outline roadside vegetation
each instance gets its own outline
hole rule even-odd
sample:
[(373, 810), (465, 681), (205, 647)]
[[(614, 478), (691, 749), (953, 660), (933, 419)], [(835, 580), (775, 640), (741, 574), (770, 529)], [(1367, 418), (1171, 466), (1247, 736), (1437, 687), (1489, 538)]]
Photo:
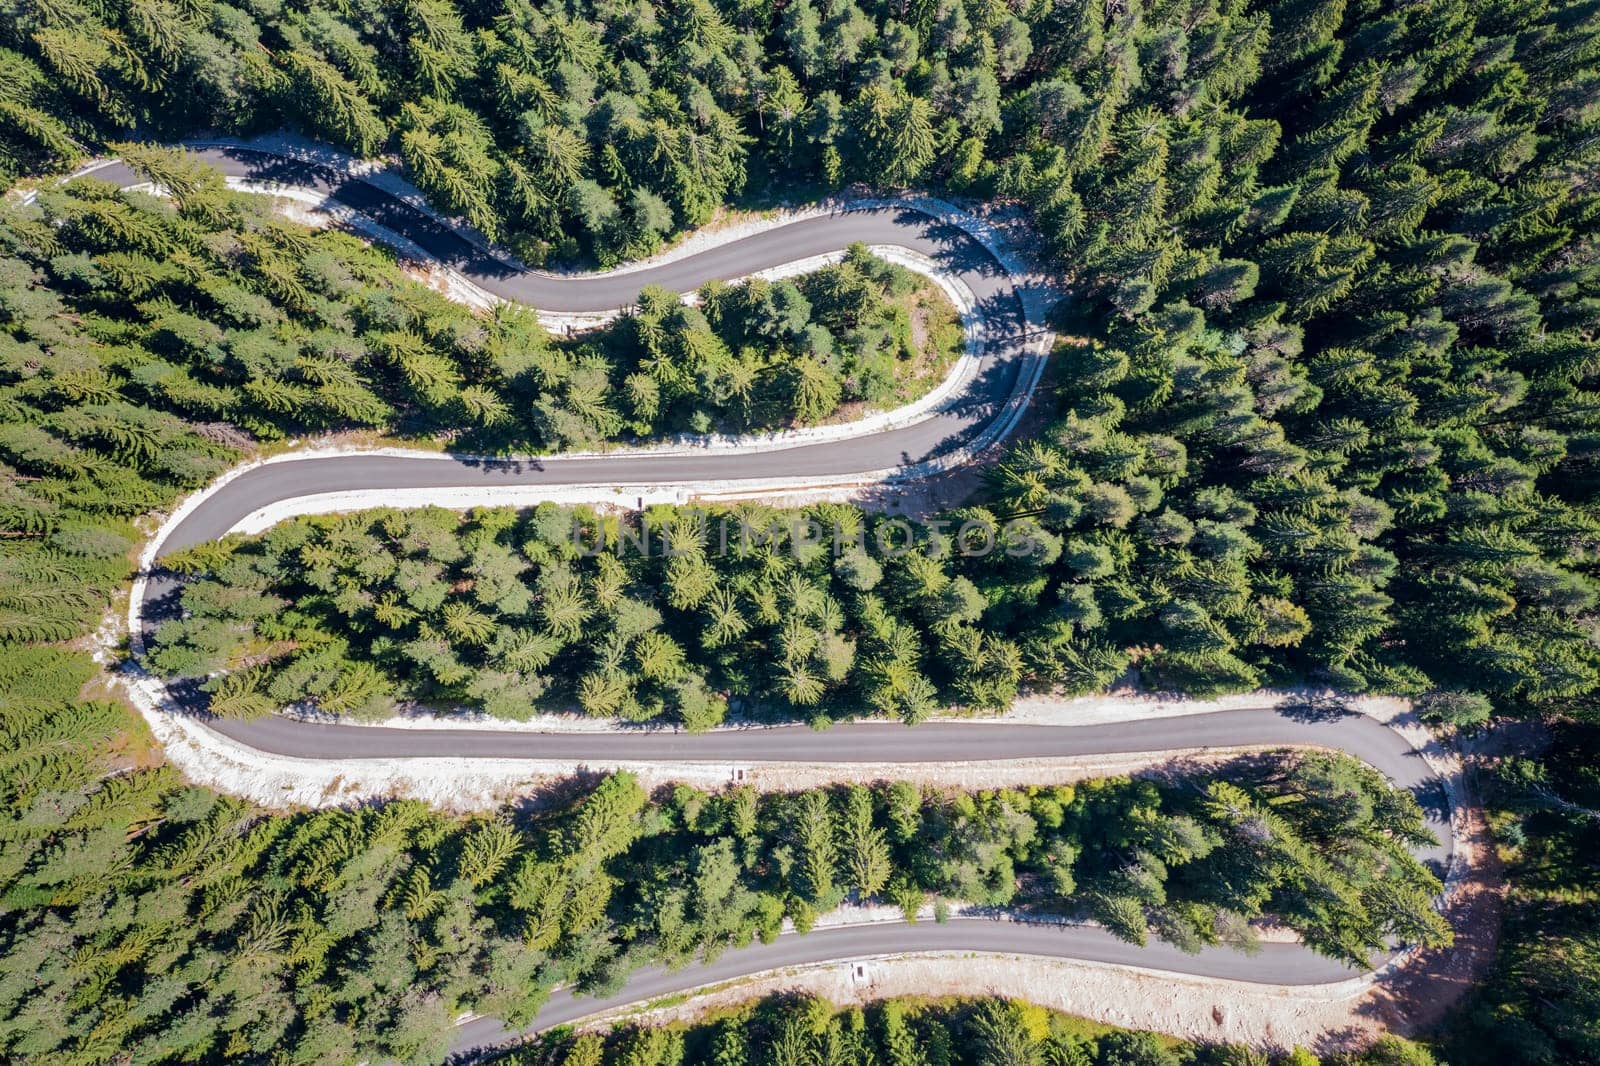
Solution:
[(337, 232), (316, 231), (276, 218), (269, 199), (227, 191), (218, 173), (168, 150), (124, 146), (124, 155), (175, 194), (171, 201), (121, 191), (89, 178), (41, 192), (36, 205), (0, 215), (11, 304), (8, 370), (14, 384), (9, 434), (66, 438), (56, 450), (14, 441), (0, 455), (72, 469), (73, 447), (138, 464), (156, 444), (179, 443), (186, 424), (228, 423), (260, 440), (342, 428), (438, 437), (486, 450), (546, 451), (688, 432), (734, 432), (814, 423), (835, 414), (842, 403), (882, 406), (914, 398), (936, 382), (963, 346), (956, 312), (932, 283), (854, 247), (843, 262), (791, 280), (708, 285), (692, 307), (659, 287), (640, 293), (636, 307), (607, 326), (568, 337), (551, 337), (528, 308), (506, 303), (480, 315), (409, 279), (388, 255)]
[[(161, 626), (150, 661), (156, 671), (204, 681), (213, 714), (249, 718), (299, 702), (325, 712), (377, 720), (394, 714), (399, 699), (523, 720), (538, 711), (571, 711), (632, 721), (664, 719), (698, 730), (722, 723), (732, 697), (747, 718), (810, 716), (821, 722), (873, 711), (914, 723), (952, 702), (997, 710), (1008, 705), (1047, 645), (1023, 644), (986, 618), (985, 588), (1013, 598), (1004, 614), (1023, 632), (1032, 620), (1018, 590), (1039, 587), (1063, 549), (1058, 538), (1029, 522), (996, 535), (993, 555), (969, 560), (925, 542), (897, 559), (883, 553), (903, 551), (913, 532), (841, 505), (807, 512), (825, 533), (810, 540), (789, 514), (753, 505), (717, 511), (653, 508), (642, 527), (547, 504), (525, 514), (510, 509), (382, 511), (287, 521), (262, 536), (204, 544), (168, 560), (167, 565), (195, 576), (183, 590), (183, 616)], [(867, 545), (835, 553), (834, 537)]]
[(93, 620), (128, 571), (134, 519), (204, 485), (263, 443), (311, 433), (358, 430), (443, 442), (467, 451), (542, 451), (657, 439), (677, 433), (771, 430), (909, 401), (938, 383), (964, 348), (963, 330), (946, 297), (917, 276), (854, 248), (844, 262), (786, 282), (709, 286), (695, 308), (660, 290), (644, 292), (638, 309), (606, 327), (569, 337), (550, 337), (529, 310), (506, 305), (485, 317), (405, 277), (390, 256), (337, 232), (315, 231), (275, 218), (263, 198), (227, 192), (216, 173), (163, 150), (131, 151), (176, 197), (169, 202), (85, 180), (41, 193), (37, 207), (0, 212), (0, 640), (62, 640)]
[[(1027, 205), (1049, 256), (1078, 283), (1061, 420), (999, 467), (994, 507), (1038, 516), (1064, 548), (1051, 573), (985, 601), (985, 632), (1003, 640), (1010, 611), (1029, 608), (1054, 658), (1038, 675), (1083, 691), (1104, 686), (1132, 662), (1158, 687), (1213, 693), (1298, 677), (1346, 690), (1425, 694), (1442, 718), (1480, 720), (1491, 705), (1559, 712), (1582, 705), (1600, 683), (1600, 652), (1587, 637), (1594, 611), (1597, 265), (1595, 157), (1597, 14), (1592, 4), (1294, 2), (1191, 10), (1075, 4), (784, 5), (690, 5), (690, 15), (661, 19), (651, 8), (559, 10), (522, 2), (464, 13), (439, 0), (392, 7), (88, 8), (66, 1), (7, 12), (10, 168), (19, 173), (70, 163), (78, 148), (138, 121), (169, 132), (204, 115), (237, 129), (294, 121), (360, 154), (393, 147), (437, 200), (511, 240), (605, 246), (608, 224), (654, 197), (672, 208), (666, 230), (700, 221), (758, 173), (782, 189), (860, 179), (891, 186), (923, 182)], [(318, 316), (358, 251), (316, 255), (293, 228), (259, 219), (227, 250), (253, 285), (237, 283), (222, 251), (183, 243), (230, 226), (203, 177), (166, 182), (197, 218), (85, 183), (44, 199), (73, 218), (63, 227), (12, 217), (11, 412), (0, 457), (15, 473), (6, 506), (23, 538), (41, 537), (64, 495), (126, 517), (202, 480), (230, 458), (229, 433), (281, 432), (271, 408), (346, 425), (385, 424), (399, 401), (462, 435), (501, 419), (544, 419), (539, 438), (568, 445), (608, 437), (634, 421), (709, 428), (723, 416), (677, 394), (706, 367), (707, 393), (732, 403), (739, 385), (695, 354), (671, 373), (595, 372), (566, 348), (544, 368), (559, 381), (519, 404), (494, 385), (527, 358), (520, 328), (390, 296), (375, 337)], [(221, 304), (238, 316), (259, 398), (228, 406), (230, 383), (195, 373), (233, 358), (196, 316)], [(141, 341), (142, 307), (174, 318), (173, 356), (101, 365)], [(828, 392), (792, 393), (777, 373), (788, 413), (818, 417)], [(368, 361), (397, 369), (387, 395), (362, 384)], [(163, 490), (149, 492), (126, 467), (162, 467)], [(181, 287), (170, 302), (127, 293), (151, 282)], [(788, 373), (807, 377), (816, 346), (800, 342)], [(464, 374), (439, 352), (477, 343)], [(690, 328), (686, 347), (741, 347)], [(185, 430), (161, 389), (181, 393)], [(87, 287), (84, 311), (56, 303)], [(600, 379), (621, 396), (596, 407)], [(545, 168), (558, 144), (571, 167)], [(45, 93), (48, 70), (67, 90)]]
[[(710, 723), (726, 695), (788, 702), (808, 716), (876, 690), (880, 711), (912, 719), (944, 701), (995, 707), (1022, 683), (1096, 691), (1134, 667), (1147, 685), (1208, 693), (1287, 679), (1417, 696), (1430, 718), (1467, 726), (1496, 713), (1593, 724), (1600, 666), (1595, 639), (1600, 343), (1600, 7), (1591, 0), (1247, 0), (1241, 3), (1060, 0), (557, 2), (39, 0), (0, 4), (0, 180), (45, 179), (126, 137), (294, 128), (368, 158), (392, 152), (433, 201), (533, 261), (612, 263), (647, 252), (730, 203), (810, 197), (856, 182), (1017, 201), (1040, 232), (1040, 252), (1077, 286), (1057, 361), (1065, 384), (1053, 423), (998, 464), (983, 504), (998, 520), (1034, 520), (1044, 552), (1003, 561), (921, 551), (904, 561), (852, 558), (848, 578), (814, 559), (778, 573), (800, 598), (787, 647), (733, 562), (699, 575), (738, 604), (748, 662), (723, 662), (670, 574), (529, 556), (486, 514), (437, 535), (438, 559), (394, 541), (377, 554), (430, 590), (480, 552), (499, 570), (435, 605), (402, 603), (415, 629), (383, 644), (335, 539), (319, 572), (249, 574), (282, 539), (192, 555), (191, 617), (162, 650), (178, 673), (229, 667), (255, 706), (305, 656), (383, 700), (409, 694), (520, 709), (556, 690), (504, 689), (480, 620), (543, 655), (546, 574), (590, 616), (625, 609), (635, 629), (557, 647), (587, 675), (625, 672), (615, 712)], [(737, 832), (689, 823), (678, 797), (647, 803), (621, 778), (535, 824), (449, 820), (409, 803), (294, 816), (253, 811), (125, 754), (128, 720), (79, 648), (130, 574), (140, 515), (164, 509), (266, 441), (312, 429), (370, 428), (437, 435), (458, 446), (506, 438), (562, 446), (623, 436), (824, 417), (787, 385), (820, 351), (774, 307), (688, 310), (652, 301), (615, 338), (664, 309), (683, 352), (741, 354), (755, 328), (774, 404), (745, 407), (717, 354), (704, 392), (652, 389), (595, 337), (550, 343), (524, 315), (469, 316), (345, 236), (301, 230), (152, 152), (171, 202), (81, 182), (0, 216), (0, 676), (6, 830), (0, 837), (0, 1049), (17, 1062), (438, 1060), (459, 1007), (525, 1019), (553, 981), (609, 982), (630, 966), (812, 908), (815, 883), (752, 872)], [(1334, 901), (1297, 919), (1333, 951), (1355, 952), (1392, 919), (1432, 936), (1413, 905), (1428, 887), (1388, 844), (1411, 823), (1374, 800), (1284, 829), (1305, 850), (1262, 870), (1264, 898), (1210, 899), (1183, 872), (1241, 857), (1192, 792), (1157, 792), (1162, 815), (1190, 817), (1206, 854), (1177, 863), (1150, 842), (1081, 840), (1028, 810), (1036, 835), (1076, 847), (1073, 890), (1043, 903), (1205, 939), (1227, 912)], [(1575, 742), (1547, 764), (1512, 764), (1532, 800), (1504, 799), (1513, 880), (1524, 879), (1501, 969), (1453, 1048), (1503, 1061), (1594, 1062), (1591, 744)], [(859, 262), (860, 286), (889, 304), (851, 363), (825, 300), (798, 288), (834, 341), (839, 404), (868, 399), (902, 334), (899, 281)], [(259, 626), (204, 594), (260, 602), (326, 580), (290, 620), (309, 647), (270, 646), (261, 664), (232, 656)], [(764, 910), (679, 911), (679, 928), (659, 869), (695, 870), (705, 848), (723, 891)], [(930, 893), (963, 883), (921, 847), (893, 870)], [(1235, 782), (1283, 819), (1318, 809), (1248, 778)], [(1005, 836), (984, 858), (1047, 875), (1042, 854)], [(355, 537), (360, 525), (296, 523), (277, 537)], [(527, 919), (549, 900), (558, 939), (529, 946)], [(534, 351), (550, 381), (504, 394)], [(763, 835), (759, 803), (754, 863), (799, 846)], [(593, 879), (518, 887), (527, 866)], [(1404, 886), (1380, 921), (1366, 893)], [(826, 794), (829, 818), (848, 817), (851, 794)], [(905, 612), (874, 627), (873, 597)], [(1104, 786), (1134, 803), (1146, 784)], [(510, 600), (479, 603), (493, 580)]]
[(552, 1033), (493, 1060), (495, 1066), (597, 1066), (607, 1062), (632, 1066), (674, 1066), (691, 1063), (719, 1066), (803, 1066), (1142, 1066), (1434, 1066), (1434, 1058), (1426, 1049), (1391, 1035), (1366, 1052), (1317, 1055), (1301, 1047), (1273, 1056), (1243, 1046), (1223, 1043), (1196, 1044), (1148, 1032), (1121, 1031), (1036, 1006), (995, 998), (962, 1000), (894, 999), (863, 1008), (840, 1008), (822, 999), (804, 996), (776, 996), (737, 1008), (714, 1011), (689, 1023), (650, 1027), (624, 1024), (609, 1032)]
[(1407, 850), (1423, 833), (1416, 802), (1349, 758), (1317, 755), (1262, 758), (1217, 776), (1163, 782), (1110, 779), (1063, 787), (976, 792), (923, 792), (905, 782), (762, 796), (745, 787), (710, 794), (682, 786), (648, 796), (628, 774), (609, 776), (542, 811), (457, 820), (410, 801), (282, 816), (185, 784), (170, 768), (136, 768), (105, 753), (125, 723), (117, 704), (76, 699), (94, 667), (84, 655), (37, 647), (0, 658), (0, 705), (7, 828), (0, 848), (0, 1052), (8, 1062), (58, 1064), (101, 1061), (440, 1062), (450, 1044), (453, 1017), (467, 1009), (525, 1024), (557, 983), (593, 992), (616, 988), (642, 963), (686, 964), (777, 933), (786, 918), (802, 929), (845, 900), (881, 900), (914, 913), (926, 901), (966, 902), (1099, 921), (1130, 942), (1160, 936), (1185, 948), (1254, 942), (1251, 920), (1271, 913), (1327, 954), (1357, 963), (1382, 950), (1385, 937), (1440, 944), (1450, 935), (1431, 905), (1438, 883)]
[(1492, 826), (1506, 864), (1507, 912), (1498, 958), (1483, 987), (1464, 1001), (1448, 1028), (1441, 1050), (1455, 1066), (1489, 1066), (1510, 1061), (1545, 1066), (1600, 1061), (1600, 729), (1594, 722), (1557, 722), (1543, 758), (1513, 757), (1500, 763), (1485, 784)]

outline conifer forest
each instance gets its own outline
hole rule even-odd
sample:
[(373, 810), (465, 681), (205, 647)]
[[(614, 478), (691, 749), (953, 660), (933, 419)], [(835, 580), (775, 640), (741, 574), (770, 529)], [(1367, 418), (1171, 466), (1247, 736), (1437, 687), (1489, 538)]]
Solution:
[(1600, 1061), (1600, 0), (0, 0), (0, 970), (0, 1061), (39, 1066), (488, 1062), (508, 1066), (1579, 1066)]

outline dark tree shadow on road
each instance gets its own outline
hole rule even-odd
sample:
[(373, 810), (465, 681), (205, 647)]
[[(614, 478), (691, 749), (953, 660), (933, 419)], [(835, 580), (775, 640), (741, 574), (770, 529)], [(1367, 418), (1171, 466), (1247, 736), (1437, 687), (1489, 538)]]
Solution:
[(1341, 697), (1330, 695), (1309, 695), (1295, 697), (1279, 706), (1278, 711), (1283, 716), (1299, 722), (1308, 723), (1330, 722), (1358, 715)]

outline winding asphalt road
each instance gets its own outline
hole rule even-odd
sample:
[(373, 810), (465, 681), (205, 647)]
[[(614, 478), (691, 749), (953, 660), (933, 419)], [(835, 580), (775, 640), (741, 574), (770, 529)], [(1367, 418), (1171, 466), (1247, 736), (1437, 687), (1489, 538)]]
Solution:
[[(515, 269), (387, 191), (331, 168), (248, 148), (205, 148), (196, 153), (231, 177), (311, 189), (401, 234), (492, 293), (552, 311), (590, 312), (627, 306), (645, 284), (686, 292), (709, 280), (734, 278), (842, 248), (853, 241), (904, 246), (935, 259), (976, 294), (985, 326), (982, 374), (975, 385), (920, 423), (856, 438), (746, 454), (621, 455), (512, 461), (445, 460), (357, 454), (258, 466), (222, 486), (165, 533), (158, 555), (217, 538), (245, 516), (271, 503), (314, 494), (390, 488), (456, 488), (487, 483), (524, 485), (633, 484), (861, 473), (914, 464), (953, 448), (982, 430), (1014, 392), (1030, 329), (1016, 282), (981, 244), (962, 231), (907, 208), (849, 210), (788, 225), (656, 267), (622, 274), (567, 277)], [(579, 764), (637, 760), (743, 764), (960, 762), (1223, 748), (1326, 747), (1351, 753), (1418, 795), (1439, 844), (1419, 853), (1443, 874), (1452, 855), (1449, 809), (1441, 784), (1415, 749), (1397, 732), (1360, 714), (1299, 714), (1263, 707), (1107, 725), (1064, 727), (982, 723), (939, 723), (910, 728), (878, 723), (847, 724), (819, 734), (802, 727), (725, 730), (693, 736), (667, 731), (556, 734), (472, 729), (400, 729), (311, 723), (283, 718), (210, 724), (218, 733), (263, 752), (312, 760), (426, 756), (569, 759)], [(711, 964), (673, 971), (651, 966), (634, 974), (624, 989), (608, 998), (580, 998), (559, 991), (539, 1014), (535, 1028), (545, 1028), (601, 1010), (778, 968), (912, 952), (1000, 952), (1114, 963), (1154, 970), (1281, 985), (1320, 984), (1353, 976), (1356, 971), (1296, 944), (1270, 943), (1253, 956), (1215, 947), (1190, 956), (1162, 943), (1136, 948), (1094, 927), (963, 918), (942, 925), (887, 923), (831, 928), (728, 951)], [(457, 1050), (488, 1046), (511, 1035), (496, 1019), (475, 1019), (457, 1027)], [(169, 609), (176, 585), (156, 573), (146, 585), (140, 613), (146, 625)], [(93, 176), (129, 187), (144, 180), (115, 161), (94, 169)]]
[[(271, 739), (253, 731), (244, 742), (315, 758), (318, 750), (347, 749), (371, 755), (413, 753), (435, 744), (438, 753), (584, 759), (868, 763), (951, 762), (1169, 751), (1182, 749), (1315, 747), (1337, 749), (1361, 759), (1418, 797), (1437, 843), (1416, 852), (1443, 878), (1454, 852), (1448, 801), (1441, 783), (1417, 750), (1395, 730), (1363, 714), (1262, 707), (1126, 723), (1071, 727), (941, 722), (908, 727), (878, 723), (843, 724), (820, 734), (801, 726), (728, 730), (693, 736), (663, 731), (632, 734), (537, 734), (433, 729), (409, 743), (381, 729), (272, 722)], [(1095, 926), (961, 916), (943, 924), (892, 922), (833, 927), (730, 950), (710, 963), (677, 970), (652, 965), (635, 972), (620, 991), (603, 997), (576, 996), (568, 989), (557, 990), (525, 1032), (545, 1029), (608, 1010), (774, 970), (816, 964), (920, 953), (1010, 954), (1108, 963), (1154, 971), (1275, 985), (1301, 986), (1340, 982), (1363, 972), (1296, 943), (1264, 942), (1254, 954), (1213, 946), (1190, 955), (1160, 940), (1139, 948)], [(493, 1018), (475, 1018), (458, 1027), (453, 1047), (461, 1053), (498, 1045), (520, 1034)]]
[[(231, 178), (307, 189), (367, 216), (407, 238), (488, 292), (549, 311), (600, 312), (631, 306), (644, 286), (658, 285), (675, 292), (691, 292), (708, 281), (733, 279), (846, 248), (852, 242), (899, 246), (926, 256), (972, 291), (984, 328), (981, 372), (971, 387), (952, 397), (925, 421), (865, 436), (747, 454), (621, 455), (494, 462), (375, 456), (339, 457), (257, 468), (244, 475), (168, 535), (163, 551), (211, 540), (248, 512), (279, 499), (309, 494), (400, 487), (469, 487), (491, 482), (508, 485), (642, 484), (775, 477), (837, 477), (917, 464), (958, 446), (994, 418), (1014, 392), (1029, 340), (1043, 325), (1027, 321), (1019, 283), (978, 240), (959, 228), (912, 208), (862, 207), (797, 221), (644, 270), (583, 276), (517, 270), (389, 192), (330, 167), (236, 147), (208, 147), (193, 153)], [(119, 161), (90, 170), (91, 177), (130, 187), (146, 180)]]
[[(452, 1050), (464, 1060), (526, 1034), (574, 1022), (595, 1014), (765, 972), (822, 963), (840, 963), (906, 954), (1009, 955), (1057, 958), (1139, 967), (1145, 970), (1278, 985), (1311, 985), (1342, 981), (1359, 973), (1329, 958), (1313, 955), (1297, 943), (1263, 943), (1254, 955), (1223, 947), (1208, 947), (1191, 956), (1159, 940), (1141, 948), (1116, 940), (1096, 927), (956, 916), (944, 923), (920, 922), (914, 925), (892, 922), (833, 927), (804, 934), (783, 934), (772, 943), (727, 951), (713, 962), (675, 971), (653, 965), (636, 971), (621, 991), (604, 997), (576, 996), (564, 988), (553, 993), (530, 1028), (514, 1030), (491, 1018), (474, 1018), (458, 1026)], [(960, 968), (962, 961), (957, 956), (949, 965)]]

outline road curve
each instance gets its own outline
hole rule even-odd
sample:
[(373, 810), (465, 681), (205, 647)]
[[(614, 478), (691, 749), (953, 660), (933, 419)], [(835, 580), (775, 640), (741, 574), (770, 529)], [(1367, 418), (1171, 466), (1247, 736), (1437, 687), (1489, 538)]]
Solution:
[(1142, 948), (1116, 939), (1095, 926), (956, 916), (944, 923), (887, 922), (830, 927), (805, 934), (784, 934), (772, 942), (728, 951), (712, 962), (675, 971), (655, 964), (635, 971), (620, 992), (598, 997), (579, 996), (564, 988), (554, 992), (528, 1028), (510, 1029), (494, 1018), (475, 1017), (457, 1026), (451, 1051), (465, 1060), (527, 1034), (578, 1021), (603, 1012), (777, 970), (817, 964), (844, 963), (886, 956), (945, 954), (1018, 955), (1135, 967), (1146, 971), (1288, 986), (1322, 985), (1358, 976), (1360, 972), (1291, 943), (1263, 943), (1254, 955), (1222, 947), (1207, 947), (1192, 956), (1158, 940)]
[[(654, 454), (635, 452), (593, 457), (560, 457), (497, 461), (368, 455), (350, 455), (259, 467), (238, 478), (167, 534), (164, 552), (213, 539), (250, 511), (290, 496), (395, 488), (618, 484), (637, 485), (792, 477), (837, 478), (917, 465), (953, 449), (975, 436), (1007, 406), (1042, 322), (1030, 322), (1018, 279), (979, 241), (960, 228), (911, 207), (845, 207), (826, 215), (803, 219), (651, 267), (621, 273), (558, 275), (513, 267), (387, 190), (324, 165), (274, 155), (260, 149), (227, 146), (198, 148), (192, 153), (233, 179), (305, 189), (370, 218), (408, 240), (490, 293), (549, 311), (602, 312), (631, 306), (642, 288), (655, 284), (676, 292), (690, 292), (709, 281), (735, 279), (844, 249), (854, 242), (897, 246), (925, 256), (971, 291), (984, 326), (978, 373), (967, 389), (945, 400), (925, 420), (867, 435), (750, 453)], [(146, 180), (118, 160), (88, 170), (87, 175), (129, 188)]]
[[(733, 764), (836, 763), (853, 765), (974, 762), (1206, 749), (1320, 748), (1338, 750), (1359, 758), (1417, 797), (1437, 843), (1416, 852), (1443, 878), (1455, 855), (1450, 806), (1442, 783), (1419, 751), (1400, 733), (1374, 718), (1352, 712), (1311, 712), (1272, 705), (1148, 720), (1068, 727), (982, 722), (933, 722), (914, 727), (874, 722), (842, 724), (820, 733), (803, 726), (730, 728), (697, 735), (646, 729), (599, 733), (564, 733), (440, 728), (408, 729), (313, 723), (280, 718), (212, 723), (216, 731), (257, 750), (302, 759), (350, 760), (420, 756), (565, 760), (595, 768), (614, 760)], [(939, 953), (1011, 954), (1135, 967), (1143, 971), (1284, 986), (1324, 985), (1359, 976), (1362, 972), (1296, 943), (1265, 942), (1254, 955), (1214, 946), (1192, 955), (1157, 940), (1142, 948), (1117, 939), (1097, 926), (959, 917), (945, 924), (884, 922), (827, 928), (728, 950), (714, 961), (675, 970), (652, 964), (633, 973), (618, 992), (594, 998), (558, 989), (526, 1028), (514, 1031), (495, 1018), (471, 1018), (453, 1033), (453, 1051), (465, 1058), (526, 1033), (569, 1023), (601, 1012), (725, 982), (796, 967), (888, 956)]]
[[(213, 723), (216, 730), (251, 748), (297, 758), (340, 760), (404, 756), (526, 757), (594, 765), (619, 760), (670, 762), (887, 764), (969, 762), (1210, 749), (1318, 748), (1339, 750), (1362, 760), (1417, 797), (1437, 843), (1416, 852), (1443, 878), (1454, 856), (1450, 806), (1442, 784), (1422, 755), (1401, 734), (1375, 719), (1352, 712), (1310, 712), (1273, 705), (1149, 720), (1068, 727), (976, 722), (935, 722), (911, 728), (889, 723), (849, 723), (819, 733), (802, 726), (731, 728), (694, 736), (666, 729), (599, 733), (548, 733), (445, 728), (405, 729), (313, 723), (277, 718)], [(541, 1030), (605, 1011), (702, 987), (788, 968), (893, 955), (948, 953), (1010, 954), (1122, 965), (1147, 971), (1285, 986), (1323, 985), (1359, 976), (1361, 971), (1295, 943), (1265, 942), (1254, 955), (1214, 946), (1192, 955), (1157, 940), (1142, 948), (1117, 939), (1096, 926), (981, 918), (957, 918), (945, 924), (885, 922), (828, 928), (731, 949), (711, 963), (674, 970), (652, 965), (631, 974), (622, 990), (593, 998), (558, 989), (524, 1032)], [(453, 1051), (464, 1055), (505, 1042), (520, 1034), (494, 1018), (474, 1018), (457, 1027)]]
[[(712, 279), (735, 278), (842, 248), (853, 241), (898, 245), (931, 257), (972, 289), (986, 323), (983, 375), (924, 421), (854, 439), (750, 453), (639, 454), (495, 461), (355, 454), (258, 466), (232, 478), (167, 526), (151, 557), (217, 538), (248, 514), (275, 502), (324, 493), (507, 485), (660, 484), (767, 477), (832, 477), (914, 465), (952, 449), (984, 430), (1015, 390), (1031, 327), (1015, 278), (972, 236), (911, 209), (864, 208), (808, 219), (646, 269), (613, 275), (561, 276), (514, 268), (395, 195), (336, 169), (243, 147), (210, 147), (196, 153), (232, 178), (308, 188), (406, 238), (491, 293), (553, 312), (595, 312), (627, 306), (645, 284), (687, 292)], [(1441, 782), (1401, 734), (1363, 715), (1298, 715), (1264, 707), (1136, 722), (1074, 727), (936, 722), (911, 729), (882, 723), (845, 724), (820, 735), (802, 727), (731, 729), (693, 736), (662, 730), (551, 734), (473, 729), (398, 729), (313, 723), (283, 718), (209, 724), (219, 733), (264, 753), (312, 759), (436, 756), (566, 759), (579, 763), (634, 760), (735, 763), (832, 762), (852, 764), (979, 761), (1214, 748), (1325, 747), (1353, 754), (1419, 796), (1439, 844), (1420, 853), (1444, 874), (1453, 852), (1449, 806)], [(1357, 972), (1295, 944), (1268, 943), (1253, 957), (1215, 947), (1190, 956), (1162, 943), (1138, 949), (1096, 928), (960, 918), (943, 925), (884, 923), (833, 928), (727, 951), (713, 963), (675, 971), (647, 966), (612, 997), (580, 998), (559, 990), (540, 1013), (534, 1028), (545, 1028), (609, 1008), (774, 969), (889, 954), (932, 952), (1011, 953), (1122, 964), (1150, 970), (1282, 985), (1322, 984)], [(155, 573), (134, 605), (135, 635), (171, 606), (176, 585)], [(497, 1020), (479, 1018), (457, 1027), (456, 1049), (482, 1048), (512, 1036)], [(129, 187), (144, 181), (119, 162), (93, 168), (93, 176)]]
[[(993, 423), (1009, 415), (1043, 325), (1030, 319), (1021, 284), (984, 244), (959, 227), (910, 207), (862, 206), (800, 220), (650, 267), (619, 273), (568, 276), (516, 268), (389, 191), (332, 167), (242, 146), (210, 146), (193, 148), (191, 153), (236, 180), (305, 190), (362, 215), (401, 236), (490, 293), (546, 310), (595, 313), (629, 306), (646, 285), (690, 292), (708, 281), (733, 279), (842, 249), (854, 242), (899, 246), (926, 257), (971, 292), (982, 327), (977, 371), (965, 387), (917, 421), (865, 435), (748, 452), (730, 451), (621, 452), (606, 455), (504, 458), (348, 454), (266, 464), (246, 470), (210, 492), (178, 522), (162, 528), (153, 557), (217, 538), (258, 509), (292, 499), (387, 490), (535, 490), (542, 486), (619, 485), (639, 486), (796, 479), (828, 481), (916, 467), (991, 433)], [(143, 584), (137, 633), (141, 638), (177, 593), (174, 581), (156, 572)], [(90, 168), (82, 174), (130, 189), (147, 183), (144, 177), (115, 159)]]
[[(1310, 713), (1265, 706), (1144, 721), (1070, 727), (991, 723), (926, 723), (913, 728), (883, 723), (854, 723), (816, 733), (804, 727), (754, 728), (688, 735), (668, 731), (596, 734), (547, 734), (465, 730), (398, 730), (285, 723), (282, 719), (220, 724), (224, 733), (254, 747), (312, 758), (415, 754), (514, 757), (518, 754), (591, 763), (611, 759), (676, 761), (889, 763), (956, 762), (1117, 754), (1181, 749), (1314, 747), (1339, 750), (1363, 760), (1418, 798), (1437, 844), (1418, 849), (1417, 854), (1444, 878), (1455, 854), (1450, 806), (1442, 783), (1417, 749), (1391, 727), (1358, 713)], [(525, 1032), (568, 1023), (595, 1013), (727, 981), (793, 967), (893, 955), (963, 953), (1009, 954), (1115, 964), (1148, 971), (1284, 986), (1322, 985), (1358, 976), (1363, 972), (1297, 943), (1264, 943), (1254, 955), (1215, 946), (1191, 955), (1158, 940), (1141, 947), (1119, 940), (1096, 926), (961, 917), (946, 924), (888, 922), (828, 928), (729, 950), (711, 963), (675, 970), (650, 965), (634, 973), (620, 991), (603, 997), (580, 997), (565, 989), (556, 991)], [(453, 1046), (458, 1053), (489, 1047), (519, 1035), (494, 1018), (475, 1018), (458, 1027)]]

